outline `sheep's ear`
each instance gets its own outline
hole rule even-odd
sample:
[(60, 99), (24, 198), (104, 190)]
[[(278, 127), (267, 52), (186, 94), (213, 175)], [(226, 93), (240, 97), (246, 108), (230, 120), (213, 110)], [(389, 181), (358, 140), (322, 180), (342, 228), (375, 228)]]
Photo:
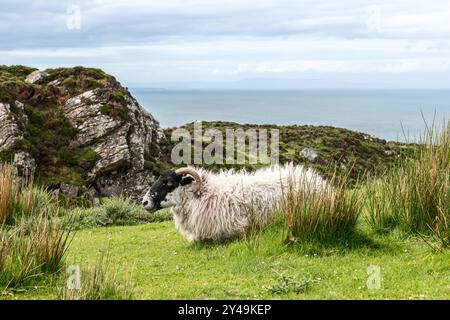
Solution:
[(187, 176), (183, 178), (180, 183), (181, 186), (187, 185), (193, 182), (194, 180), (195, 179), (189, 176)]

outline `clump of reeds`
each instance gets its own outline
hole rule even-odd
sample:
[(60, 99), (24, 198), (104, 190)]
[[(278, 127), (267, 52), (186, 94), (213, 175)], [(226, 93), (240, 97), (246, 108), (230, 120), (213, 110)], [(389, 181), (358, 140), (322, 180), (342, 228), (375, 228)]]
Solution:
[(0, 168), (1, 198), (0, 247), (0, 288), (6, 289), (26, 286), (46, 275), (54, 274), (62, 268), (64, 258), (72, 238), (72, 223), (70, 218), (60, 219), (59, 209), (51, 200), (51, 195), (45, 190), (33, 187), (32, 178), (25, 183), (14, 177), (13, 166), (3, 164)]
[(0, 228), (0, 285), (5, 288), (25, 286), (44, 275), (54, 274), (61, 270), (65, 256), (71, 240), (72, 231), (67, 219), (63, 222), (54, 212), (43, 211), (32, 220), (24, 220), (16, 226), (10, 226), (2, 225)]
[(420, 143), (412, 157), (400, 160), (397, 166), (392, 170), (388, 172), (379, 180), (370, 184), (367, 193), (367, 220), (375, 231), (388, 231), (398, 227), (413, 234), (430, 235), (440, 240), (445, 247), (450, 244), (449, 230), (450, 218), (450, 121), (443, 123), (441, 130), (437, 131), (432, 128), (427, 129)]
[(10, 165), (0, 164), (0, 223), (3, 223), (7, 218), (10, 213), (11, 213), (13, 205), (17, 195), (18, 189), (18, 185), (14, 177), (14, 168)]
[(291, 242), (296, 242), (313, 239), (318, 240), (330, 240), (344, 238), (354, 233), (357, 220), (360, 212), (361, 200), (360, 194), (347, 189), (346, 175), (338, 179), (335, 175), (325, 187), (317, 188), (321, 184), (313, 179), (304, 179), (304, 181), (291, 181), (284, 195), (279, 211), (280, 216), (284, 215), (286, 218), (286, 239)]

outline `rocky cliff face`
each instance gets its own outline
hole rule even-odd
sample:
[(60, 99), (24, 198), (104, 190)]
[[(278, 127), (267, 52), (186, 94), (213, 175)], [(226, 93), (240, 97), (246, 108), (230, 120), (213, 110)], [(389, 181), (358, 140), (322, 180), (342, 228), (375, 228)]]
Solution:
[(159, 171), (160, 144), (164, 143), (165, 137), (158, 123), (151, 114), (146, 112), (124, 87), (112, 77), (99, 70), (79, 67), (55, 69), (40, 71), (24, 67), (0, 67), (0, 161), (14, 161), (23, 172), (34, 172), (37, 179), (44, 184), (72, 195), (123, 195), (139, 198), (143, 192), (154, 179), (154, 172)]

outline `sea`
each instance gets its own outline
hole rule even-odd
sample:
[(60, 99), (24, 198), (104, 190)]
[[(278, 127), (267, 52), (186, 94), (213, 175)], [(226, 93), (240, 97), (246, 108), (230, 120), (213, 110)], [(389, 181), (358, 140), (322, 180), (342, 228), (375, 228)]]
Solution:
[(442, 126), (443, 120), (450, 120), (450, 90), (175, 90), (136, 88), (130, 88), (131, 92), (141, 105), (157, 119), (162, 127), (176, 127), (194, 121), (229, 121), (243, 124), (312, 125), (327, 125), (359, 131), (390, 141), (415, 142), (422, 135), (427, 126)]

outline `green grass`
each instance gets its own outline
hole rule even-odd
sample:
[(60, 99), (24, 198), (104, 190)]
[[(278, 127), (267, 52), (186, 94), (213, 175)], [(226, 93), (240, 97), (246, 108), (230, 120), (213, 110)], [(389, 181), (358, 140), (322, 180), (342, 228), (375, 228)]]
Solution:
[[(0, 243), (0, 284), (7, 285), (0, 298), (11, 299), (272, 299), (450, 299), (450, 251), (443, 246), (441, 251), (433, 248), (440, 242), (431, 235), (416, 235), (400, 228), (382, 232), (373, 227), (369, 210), (362, 210), (375, 204), (372, 197), (363, 197), (371, 192), (367, 187), (351, 190), (340, 188), (326, 211), (307, 203), (320, 199), (311, 198), (307, 202), (288, 202), (290, 209), (301, 212), (305, 223), (321, 221), (311, 229), (303, 227), (293, 229), (313, 235), (291, 234), (286, 242), (286, 221), (279, 219), (264, 229), (252, 225), (242, 239), (225, 242), (205, 242), (190, 244), (179, 234), (171, 221), (162, 221), (168, 217), (168, 211), (160, 211), (151, 215), (126, 199), (115, 198), (105, 199), (101, 206), (92, 208), (76, 208), (69, 212), (79, 228), (68, 250), (66, 244), (46, 247), (47, 239), (52, 239), (52, 232), (46, 236), (40, 230), (51, 221), (47, 217), (32, 219), (37, 213), (35, 209), (57, 209), (57, 204), (49, 200), (47, 191), (36, 188), (24, 187), (21, 192), (19, 205), (1, 202), (5, 212), (12, 212), (18, 219), (8, 219), (10, 225), (3, 225), (0, 231), (19, 230), (12, 239), (4, 231)], [(83, 289), (79, 293), (64, 290), (67, 277), (63, 270), (71, 265), (79, 265), (82, 271)], [(381, 269), (381, 289), (368, 289), (369, 266), (374, 265)], [(99, 262), (99, 252), (108, 252), (108, 263)], [(8, 174), (3, 175), (2, 191), (11, 183)], [(63, 229), (56, 227), (56, 238), (64, 235)], [(323, 237), (324, 232), (340, 236)], [(27, 259), (31, 260), (32, 269), (28, 269)], [(333, 219), (340, 214), (345, 214), (337, 220)], [(357, 205), (350, 199), (358, 199)], [(299, 215), (287, 215), (291, 219)], [(25, 231), (37, 229), (30, 234)], [(58, 250), (49, 251), (53, 246)]]
[[(117, 278), (117, 272), (111, 269), (109, 256), (107, 251), (101, 251), (95, 265), (89, 268), (80, 269), (81, 275), (78, 289), (69, 288), (68, 286), (60, 285), (61, 289), (58, 299), (69, 300), (129, 300), (133, 298), (134, 284), (130, 281), (123, 282)], [(77, 285), (77, 279), (70, 283)]]
[[(83, 267), (83, 277), (80, 283), (81, 290), (64, 290), (64, 282), (65, 259), (67, 251), (73, 238), (74, 222), (73, 216), (66, 211), (58, 200), (52, 197), (50, 192), (41, 187), (34, 187), (32, 178), (27, 181), (18, 180), (11, 165), (0, 165), (0, 296), (14, 296), (15, 293), (43, 286), (56, 290), (60, 288), (60, 299), (131, 299), (133, 287), (127, 282), (123, 283), (116, 279), (116, 274), (112, 272), (107, 259), (102, 254), (94, 267)], [(110, 199), (101, 207), (106, 211), (111, 211), (116, 217), (111, 221), (119, 225), (118, 219), (131, 219), (133, 211), (129, 201), (120, 199)]]
[[(171, 221), (137, 226), (99, 228), (82, 230), (77, 233), (69, 251), (67, 259), (67, 265), (77, 264), (83, 267), (96, 264), (99, 249), (109, 248), (110, 260), (118, 271), (118, 278), (126, 281), (130, 274), (135, 285), (133, 298), (138, 299), (420, 299), (450, 299), (450, 251), (432, 252), (424, 242), (416, 237), (408, 238), (398, 233), (383, 236), (368, 234), (345, 243), (332, 245), (288, 246), (282, 244), (282, 227), (274, 226), (260, 234), (258, 247), (249, 247), (246, 239), (225, 243), (189, 244), (177, 231)], [(59, 295), (49, 284), (44, 283), (35, 289), (5, 297), (15, 299), (36, 299), (55, 298)], [(367, 269), (368, 265), (377, 265), (381, 268), (382, 288), (378, 290), (367, 290)], [(368, 227), (360, 224), (359, 228), (363, 234)]]

